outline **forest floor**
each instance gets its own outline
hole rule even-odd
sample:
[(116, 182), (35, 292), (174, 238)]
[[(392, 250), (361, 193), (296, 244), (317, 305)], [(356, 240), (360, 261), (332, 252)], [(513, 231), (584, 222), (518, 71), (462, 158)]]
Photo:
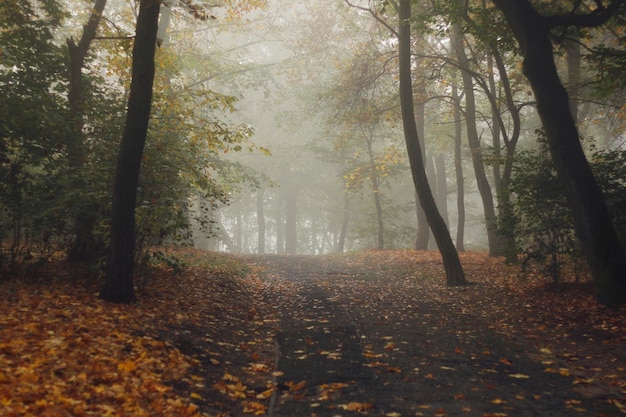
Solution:
[(589, 283), (571, 283), (553, 286), (533, 271), (522, 276), (518, 269), (478, 252), (460, 254), (467, 277), (475, 284), (460, 288), (446, 288), (439, 254), (432, 252), (400, 251), (372, 251), (340, 256), (232, 256), (189, 250), (163, 251), (184, 263), (181, 274), (163, 266), (138, 279), (138, 303), (130, 306), (110, 304), (96, 299), (100, 283), (61, 262), (53, 262), (36, 276), (0, 278), (0, 416), (231, 416), (262, 415), (282, 417), (327, 416), (564, 416), (617, 416), (626, 415), (626, 307), (607, 309), (596, 304)]

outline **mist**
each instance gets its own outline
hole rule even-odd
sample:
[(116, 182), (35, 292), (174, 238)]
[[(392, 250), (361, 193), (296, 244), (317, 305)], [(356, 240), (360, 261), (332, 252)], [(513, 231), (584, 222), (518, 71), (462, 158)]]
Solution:
[[(270, 0), (265, 7), (242, 14), (237, 22), (217, 13), (210, 20), (177, 27), (175, 12), (162, 53), (193, 45), (194, 54), (210, 58), (216, 67), (193, 66), (189, 71), (189, 82), (197, 82), (218, 93), (236, 97), (235, 111), (224, 116), (228, 123), (249, 127), (254, 133), (243, 147), (222, 153), (219, 158), (240, 167), (240, 171), (226, 181), (220, 179), (227, 195), (223, 202), (193, 200), (191, 215), (194, 221), (191, 240), (197, 248), (238, 253), (322, 254), (371, 249), (415, 248), (418, 229), (418, 205), (406, 155), (397, 89), (397, 43), (393, 32), (367, 12), (368, 3), (313, 1), (295, 4), (282, 0)], [(422, 116), (415, 116), (421, 124), (428, 178), (439, 208), (458, 247), (464, 250), (486, 250), (487, 242), (483, 202), (477, 188), (465, 124), (465, 110), (462, 95), (453, 100), (461, 81), (450, 53), (450, 41), (446, 27), (437, 32), (428, 31), (420, 36), (414, 66), (414, 84), (418, 86), (416, 100)], [(476, 125), (485, 161), (494, 155), (501, 133), (496, 129), (487, 96), (477, 88)], [(534, 148), (540, 123), (532, 106), (522, 107), (523, 120), (518, 147)], [(487, 164), (486, 172), (495, 197), (497, 168)], [(460, 161), (455, 161), (455, 135), (460, 135)], [(512, 127), (511, 116), (503, 110), (502, 119), (507, 129)], [(520, 97), (527, 95), (521, 80), (517, 80)], [(455, 121), (454, 106), (461, 106), (461, 119)], [(591, 134), (601, 128), (588, 124), (586, 128)], [(427, 248), (436, 249), (431, 235)], [(493, 82), (501, 81), (496, 69)], [(392, 13), (388, 25), (396, 25)], [(459, 187), (459, 174), (465, 180)], [(461, 219), (458, 210), (461, 204), (463, 211)]]

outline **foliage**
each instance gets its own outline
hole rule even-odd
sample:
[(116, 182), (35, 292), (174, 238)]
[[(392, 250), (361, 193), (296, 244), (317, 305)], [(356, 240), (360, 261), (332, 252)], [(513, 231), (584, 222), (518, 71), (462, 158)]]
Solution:
[(612, 150), (596, 149), (594, 146), (592, 156), (591, 167), (598, 182), (601, 186), (606, 204), (622, 242), (626, 242), (626, 150)]
[[(209, 404), (218, 394), (204, 395), (229, 369), (227, 364), (220, 365), (221, 356), (233, 352), (221, 342), (255, 345), (257, 341), (253, 331), (243, 335), (254, 300), (247, 285), (256, 285), (253, 279), (245, 279), (236, 272), (244, 267), (226, 256), (212, 255), (218, 266), (214, 269), (200, 252), (188, 251), (182, 253), (164, 249), (156, 256), (164, 261), (153, 264), (152, 291), (147, 288), (140, 290), (142, 305), (126, 306), (111, 305), (95, 298), (92, 281), (70, 276), (65, 262), (50, 262), (41, 274), (26, 279), (0, 282), (0, 405), (0, 415), (75, 415), (179, 416), (196, 417), (214, 415)], [(199, 357), (192, 357), (184, 340), (190, 329), (200, 329), (203, 325), (202, 338), (208, 344), (203, 352), (211, 358), (201, 365)], [(183, 273), (177, 275), (166, 265), (182, 258), (186, 263), (177, 263)], [(242, 331), (241, 337), (226, 329), (233, 325)], [(223, 266), (232, 265), (232, 272)]]
[(555, 284), (559, 281), (561, 274), (561, 268), (565, 260), (576, 258), (580, 256), (573, 228), (573, 222), (562, 188), (550, 159), (543, 150), (538, 152), (526, 151), (517, 153), (513, 177), (509, 185), (515, 203), (514, 210), (515, 234), (519, 252), (524, 258), (524, 265), (531, 261), (539, 262)]
[(64, 142), (67, 135), (67, 113), (64, 95), (65, 91), (63, 53), (54, 42), (54, 33), (64, 16), (55, 0), (35, 3), (8, 1), (0, 2), (0, 95), (0, 178), (0, 239), (8, 245), (0, 250), (0, 263), (3, 255), (8, 255), (11, 269), (15, 270), (20, 264), (34, 257), (44, 260), (49, 256), (48, 245), (53, 237), (62, 236), (65, 230), (63, 209), (65, 201), (57, 186), (65, 174), (64, 159)]
[[(39, 265), (52, 255), (52, 248), (61, 249), (69, 248), (74, 237), (74, 220), (79, 219), (87, 223), (93, 236), (89, 251), (96, 267), (105, 254), (109, 239), (108, 222), (112, 177), (125, 114), (125, 96), (128, 85), (130, 62), (128, 39), (107, 39), (94, 45), (84, 71), (84, 106), (83, 131), (84, 163), (77, 167), (68, 167), (67, 152), (72, 135), (67, 108), (67, 49), (58, 40), (68, 30), (60, 4), (52, 0), (21, 3), (7, 0), (0, 2), (0, 55), (2, 64), (0, 72), (0, 179), (0, 237), (6, 245), (0, 253), (0, 264), (10, 261), (10, 268), (16, 270), (19, 264)], [(227, 190), (238, 182), (254, 182), (254, 176), (237, 165), (224, 162), (221, 155), (230, 151), (253, 150), (268, 151), (249, 142), (253, 132), (251, 126), (231, 124), (228, 115), (234, 112), (238, 98), (212, 91), (201, 83), (193, 84), (193, 74), (183, 70), (182, 60), (187, 50), (162, 48), (159, 55), (152, 122), (142, 167), (137, 214), (137, 244), (140, 255), (152, 245), (167, 241), (188, 242), (190, 235), (190, 197), (200, 197), (212, 204), (225, 201)], [(125, 22), (107, 21), (101, 30), (106, 37), (123, 38)], [(240, 13), (261, 3), (256, 1), (227, 3)], [(111, 11), (117, 19), (133, 18)]]
[[(581, 250), (575, 236), (573, 221), (562, 186), (557, 177), (555, 169), (546, 149), (543, 146), (540, 150), (519, 152), (516, 156), (514, 174), (509, 186), (515, 200), (514, 219), (518, 249), (524, 258), (524, 263), (537, 262), (542, 265), (544, 272), (556, 283), (560, 281), (564, 264), (569, 261), (576, 263), (582, 262)], [(626, 153), (622, 151), (600, 151), (593, 149), (590, 164), (605, 197), (606, 202), (622, 241), (626, 236), (626, 220), (624, 214), (626, 203), (626, 184), (624, 180), (626, 173)]]

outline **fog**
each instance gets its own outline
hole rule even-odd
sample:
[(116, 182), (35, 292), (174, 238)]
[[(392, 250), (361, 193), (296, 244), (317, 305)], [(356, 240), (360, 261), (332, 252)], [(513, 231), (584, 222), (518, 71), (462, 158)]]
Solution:
[[(193, 242), (198, 248), (241, 253), (318, 254), (381, 248), (413, 248), (417, 232), (417, 202), (406, 155), (399, 107), (395, 35), (364, 9), (369, 6), (364, 0), (359, 7), (340, 1), (306, 1), (270, 0), (265, 8), (253, 10), (232, 19), (218, 10), (207, 22), (183, 23), (172, 16), (164, 49), (193, 48), (200, 62), (210, 57), (211, 67), (197, 63), (189, 67), (187, 83), (198, 82), (219, 93), (237, 97), (236, 111), (223, 116), (229, 123), (248, 126), (255, 132), (241, 151), (223, 153), (220, 158), (246, 168), (239, 177), (223, 185), (228, 192), (228, 202), (193, 201), (192, 217), (199, 219), (193, 231)], [(465, 219), (459, 224), (454, 151), (455, 124), (451, 94), (460, 82), (453, 65), (444, 63), (450, 53), (446, 33), (422, 35), (420, 49), (432, 58), (414, 58), (417, 108), (423, 108), (423, 136), (429, 181), (454, 241), (459, 226), (464, 229), (463, 246), (467, 250), (484, 250), (487, 244), (483, 206), (477, 189), (463, 122), (460, 167), (463, 178)], [(477, 91), (477, 124), (482, 147), (489, 154), (493, 144), (490, 104), (484, 94)], [(524, 107), (520, 147), (533, 147), (539, 122), (532, 107)], [(495, 187), (492, 167), (486, 167), (490, 182)], [(519, 87), (519, 94), (527, 97), (527, 87)], [(510, 117), (503, 111), (502, 118), (510, 126)], [(388, 26), (398, 25), (390, 16)], [(209, 220), (210, 228), (198, 226)], [(429, 248), (435, 247), (431, 236)], [(524, 86), (520, 76), (516, 82)]]

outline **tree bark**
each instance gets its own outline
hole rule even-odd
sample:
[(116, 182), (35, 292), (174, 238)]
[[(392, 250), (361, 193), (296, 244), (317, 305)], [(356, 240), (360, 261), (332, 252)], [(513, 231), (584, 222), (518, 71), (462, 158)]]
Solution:
[[(564, 188), (574, 220), (576, 233), (581, 243), (592, 273), (597, 299), (600, 303), (609, 305), (626, 303), (626, 254), (610, 217), (600, 189), (596, 182), (583, 151), (574, 119), (570, 110), (569, 97), (557, 73), (550, 36), (551, 24), (556, 25), (574, 21), (564, 16), (546, 18), (537, 12), (528, 0), (491, 0), (503, 12), (519, 44), (523, 58), (523, 71), (533, 90), (537, 103), (537, 109), (545, 131), (551, 155), (555, 164), (558, 176)], [(590, 12), (596, 17), (607, 9)], [(579, 22), (584, 19), (576, 15), (575, 20)]]
[(403, 122), (406, 145), (413, 178), (420, 202), (426, 214), (429, 225), (433, 233), (443, 260), (447, 285), (452, 286), (467, 284), (458, 254), (452, 242), (446, 225), (439, 213), (436, 206), (435, 201), (426, 176), (413, 109), (413, 92), (411, 76), (411, 53), (410, 46), (411, 32), (410, 25), (411, 11), (410, 0), (399, 0), (399, 53), (400, 97)]
[(141, 162), (150, 117), (155, 66), (154, 62), (160, 5), (160, 0), (141, 0), (136, 26), (136, 32), (133, 50), (132, 75), (125, 127), (118, 157), (113, 193), (110, 253), (105, 284), (100, 293), (100, 298), (108, 301), (120, 303), (131, 303), (136, 301), (133, 283), (135, 248), (135, 209)]

